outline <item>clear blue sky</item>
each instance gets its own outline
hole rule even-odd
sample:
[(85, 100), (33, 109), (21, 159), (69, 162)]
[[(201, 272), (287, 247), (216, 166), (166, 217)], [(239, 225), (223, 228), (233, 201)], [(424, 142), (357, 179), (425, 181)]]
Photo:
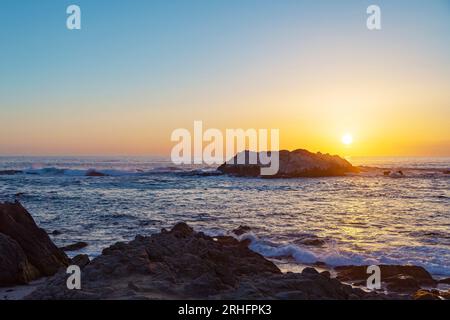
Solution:
[[(142, 141), (132, 140), (134, 135), (164, 139), (171, 130), (201, 117), (211, 121), (211, 126), (233, 126), (226, 118), (227, 111), (236, 112), (248, 98), (248, 105), (258, 104), (257, 93), (277, 92), (282, 96), (287, 88), (296, 89), (298, 101), (307, 109), (310, 101), (300, 93), (303, 85), (311, 92), (318, 89), (313, 86), (315, 76), (323, 73), (325, 68), (339, 74), (354, 72), (356, 77), (385, 68), (405, 74), (401, 81), (437, 83), (440, 91), (450, 83), (450, 0), (418, 1), (381, 1), (221, 0), (128, 0), (0, 0), (0, 15), (0, 154), (51, 153), (119, 153), (121, 148), (106, 138), (112, 132), (118, 135), (115, 139), (130, 146), (126, 153), (158, 153), (167, 151), (168, 144), (150, 142), (145, 149)], [(369, 4), (378, 4), (382, 9), (382, 31), (373, 34), (365, 28), (366, 9)], [(450, 100), (447, 96), (437, 96), (432, 107), (421, 105), (416, 108), (431, 108), (439, 120), (433, 127), (443, 127), (442, 117), (449, 116)], [(68, 4), (78, 4), (82, 11), (82, 31), (70, 31), (65, 28)], [(441, 145), (450, 139), (448, 130), (437, 130), (430, 139)], [(311, 132), (311, 146), (327, 146), (326, 138)], [(94, 130), (91, 117), (109, 123), (114, 128)], [(138, 118), (148, 117), (148, 127), (155, 128), (155, 132), (146, 132)], [(79, 136), (86, 148), (77, 145), (76, 128), (87, 134)], [(133, 130), (117, 124), (119, 119), (130, 122)], [(292, 106), (286, 106), (286, 117), (291, 117)], [(224, 117), (224, 123), (213, 122), (216, 116)], [(248, 126), (267, 123), (262, 118)], [(351, 59), (355, 62), (355, 70), (348, 69)], [(286, 129), (290, 136), (295, 135), (291, 126)], [(20, 120), (28, 129), (17, 128)], [(276, 94), (261, 99), (269, 102)], [(273, 112), (283, 107), (276, 105)], [(246, 126), (243, 121), (235, 125)], [(415, 87), (402, 88), (407, 91)]]

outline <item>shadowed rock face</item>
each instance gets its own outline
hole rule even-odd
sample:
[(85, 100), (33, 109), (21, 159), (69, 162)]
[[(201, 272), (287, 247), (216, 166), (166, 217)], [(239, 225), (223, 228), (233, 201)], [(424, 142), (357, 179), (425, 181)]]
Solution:
[(63, 271), (58, 273), (30, 295), (27, 299), (262, 299), (341, 299), (382, 298), (383, 295), (369, 294), (341, 283), (335, 279), (330, 279), (329, 273), (319, 274), (314, 268), (307, 268), (301, 273), (290, 273), (284, 274), (271, 262), (247, 248), (248, 242), (240, 242), (232, 237), (222, 237), (212, 238), (202, 233), (198, 233), (184, 223), (179, 223), (170, 232), (163, 229), (161, 233), (146, 237), (138, 236), (129, 243), (117, 243), (104, 250), (101, 255), (82, 268), (82, 290), (66, 290), (66, 275)]
[[(423, 267), (408, 265), (403, 266), (401, 265), (380, 265), (380, 270), (381, 282), (385, 284), (388, 289), (392, 291), (403, 292), (413, 292), (421, 288), (421, 286), (436, 286), (437, 282)], [(367, 270), (368, 266), (341, 266), (335, 268), (338, 274), (337, 279), (344, 281), (349, 281), (355, 283), (359, 281), (365, 281), (367, 278)]]
[(20, 203), (0, 203), (0, 239), (1, 243), (0, 248), (0, 274), (9, 275), (0, 279), (0, 285), (5, 285), (15, 283), (24, 283), (39, 277), (40, 276), (49, 276), (55, 274), (59, 268), (68, 264), (69, 260), (65, 254), (55, 246), (48, 236), (46, 232), (38, 227), (32, 217)]
[[(343, 159), (336, 155), (332, 155), (319, 153), (315, 154), (303, 149), (299, 149), (291, 152), (286, 150), (270, 153), (274, 158), (278, 152), (279, 158), (279, 169), (277, 175), (266, 176), (262, 176), (268, 178), (282, 178), (311, 177), (341, 176), (349, 173), (358, 172), (357, 168), (352, 166), (347, 160)], [(260, 153), (256, 153), (248, 151), (244, 151), (220, 166), (218, 170), (224, 173), (239, 176), (243, 176), (256, 177), (260, 176), (260, 171), (261, 167), (267, 167), (267, 165), (262, 165), (260, 159)], [(257, 159), (256, 163), (252, 163), (249, 158), (253, 155)], [(240, 155), (244, 160), (244, 164), (237, 164)]]
[(30, 264), (24, 252), (17, 242), (5, 235), (0, 233), (0, 285), (3, 286), (18, 284), (25, 284), (39, 276), (39, 271), (34, 266)]

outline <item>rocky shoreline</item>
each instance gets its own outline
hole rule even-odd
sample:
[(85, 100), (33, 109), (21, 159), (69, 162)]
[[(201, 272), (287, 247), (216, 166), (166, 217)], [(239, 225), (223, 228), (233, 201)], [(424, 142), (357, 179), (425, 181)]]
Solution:
[[(119, 242), (103, 250), (102, 254), (91, 261), (85, 254), (70, 259), (52, 243), (46, 232), (36, 226), (31, 216), (18, 202), (0, 204), (0, 287), (24, 284), (41, 277), (48, 277), (37, 284), (35, 290), (22, 298), (35, 300), (56, 299), (335, 299), (340, 300), (359, 299), (450, 299), (450, 292), (436, 289), (438, 283), (425, 269), (415, 266), (380, 266), (382, 272), (383, 291), (368, 291), (362, 289), (367, 276), (365, 266), (349, 266), (334, 268), (338, 277), (332, 277), (329, 271), (318, 272), (315, 268), (307, 267), (297, 273), (282, 273), (275, 263), (248, 249), (249, 240), (240, 241), (234, 236), (211, 237), (195, 231), (185, 223), (178, 223), (170, 230), (163, 229), (160, 233), (149, 236), (138, 236), (131, 242)], [(66, 267), (72, 263), (81, 267), (81, 290), (69, 290), (66, 284), (67, 278)], [(242, 227), (234, 231), (236, 235), (249, 231), (249, 227)]]

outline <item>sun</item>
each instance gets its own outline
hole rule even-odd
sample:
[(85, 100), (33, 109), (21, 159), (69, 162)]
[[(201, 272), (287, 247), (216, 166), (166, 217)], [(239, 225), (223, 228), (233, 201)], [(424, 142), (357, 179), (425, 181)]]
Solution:
[(353, 141), (353, 138), (351, 134), (347, 133), (343, 135), (341, 139), (342, 143), (346, 145), (351, 145)]

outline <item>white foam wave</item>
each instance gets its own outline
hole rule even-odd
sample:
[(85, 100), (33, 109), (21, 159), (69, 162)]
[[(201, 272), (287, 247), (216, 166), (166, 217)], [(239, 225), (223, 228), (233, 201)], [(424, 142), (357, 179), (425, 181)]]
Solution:
[(214, 169), (207, 168), (201, 169), (197, 169), (176, 167), (172, 167), (158, 167), (147, 170), (137, 169), (102, 169), (93, 168), (81, 169), (74, 169), (53, 167), (33, 168), (29, 168), (22, 170), (20, 170), (22, 174), (32, 175), (53, 176), (71, 176), (75, 177), (80, 176), (88, 176), (92, 174), (96, 174), (115, 177), (120, 176), (142, 176), (160, 174), (178, 174), (201, 175), (213, 175), (218, 172)]

